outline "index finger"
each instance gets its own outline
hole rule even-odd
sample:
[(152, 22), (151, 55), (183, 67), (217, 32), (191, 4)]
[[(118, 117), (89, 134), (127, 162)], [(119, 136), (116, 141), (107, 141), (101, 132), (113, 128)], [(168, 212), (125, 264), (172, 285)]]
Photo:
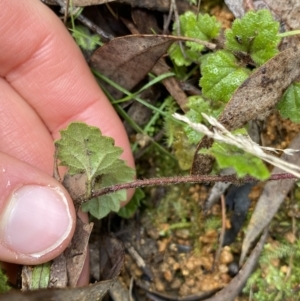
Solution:
[(91, 125), (98, 126), (105, 135), (112, 136), (115, 140), (117, 145), (124, 149), (123, 157), (129, 165), (134, 166), (127, 136), (120, 120), (114, 110), (94, 79), (80, 51), (60, 20), (43, 4), (39, 1), (26, 0), (21, 3), (17, 0), (0, 0), (0, 7), (4, 10), (0, 27), (0, 42), (2, 49), (0, 56), (0, 74), (35, 111), (40, 117), (54, 138), (58, 137), (58, 131), (63, 128), (70, 122), (76, 120), (83, 121)]

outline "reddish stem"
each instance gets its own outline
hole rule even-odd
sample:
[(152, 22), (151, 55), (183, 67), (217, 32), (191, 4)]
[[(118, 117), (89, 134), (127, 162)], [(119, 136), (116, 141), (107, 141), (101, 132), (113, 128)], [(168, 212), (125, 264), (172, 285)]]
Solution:
[[(166, 177), (146, 179), (142, 180), (137, 180), (132, 182), (120, 184), (113, 185), (93, 192), (91, 197), (96, 197), (107, 194), (119, 191), (119, 190), (133, 188), (137, 188), (149, 186), (162, 186), (175, 184), (188, 183), (197, 183), (224, 182), (228, 182), (235, 183), (240, 185), (247, 182), (252, 182), (259, 181), (253, 177), (247, 176), (243, 178), (239, 178), (234, 175), (219, 176), (203, 175), (190, 175), (188, 176)], [(294, 180), (298, 179), (293, 175), (288, 173), (284, 173), (280, 174), (275, 174), (271, 175), (268, 181), (273, 180), (294, 179)]]

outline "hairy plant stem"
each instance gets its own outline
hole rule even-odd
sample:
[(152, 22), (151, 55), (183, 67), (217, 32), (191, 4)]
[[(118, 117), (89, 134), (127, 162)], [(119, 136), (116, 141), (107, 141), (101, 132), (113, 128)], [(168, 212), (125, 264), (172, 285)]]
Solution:
[[(98, 190), (92, 192), (92, 197), (96, 197), (116, 192), (123, 189), (136, 188), (151, 186), (163, 186), (175, 184), (188, 183), (199, 183), (222, 182), (230, 182), (239, 185), (249, 182), (255, 182), (259, 181), (256, 178), (248, 176), (240, 178), (234, 175), (217, 176), (205, 175), (187, 175), (189, 176), (184, 176), (166, 177), (146, 179), (142, 180), (138, 180), (127, 183), (113, 185), (102, 189)], [(293, 175), (288, 173), (283, 173), (279, 174), (275, 174), (271, 175), (267, 181), (274, 180), (295, 179), (294, 180), (298, 179)]]

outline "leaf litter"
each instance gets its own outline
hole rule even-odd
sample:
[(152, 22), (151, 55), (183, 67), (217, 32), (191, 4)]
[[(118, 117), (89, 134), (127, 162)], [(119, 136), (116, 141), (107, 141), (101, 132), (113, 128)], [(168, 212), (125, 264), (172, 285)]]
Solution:
[[(250, 75), (248, 79), (238, 88), (226, 106), (218, 120), (222, 124), (230, 131), (234, 130), (243, 126), (249, 121), (254, 120), (262, 120), (266, 118), (279, 100), (288, 86), (300, 76), (300, 47), (295, 46), (280, 53), (263, 65)], [(206, 137), (198, 144), (192, 168), (192, 173), (199, 174), (206, 174), (211, 170), (213, 161), (209, 156), (197, 154), (199, 149), (211, 147), (213, 140)]]
[[(239, 281), (236, 283), (232, 281), (229, 285), (228, 287), (228, 291), (232, 290), (231, 291), (229, 294), (230, 295), (221, 295), (223, 294), (216, 295), (215, 299), (213, 298), (208, 300), (223, 300), (222, 297), (226, 296), (226, 300), (230, 300), (235, 297), (233, 296), (237, 290), (236, 289), (236, 285), (238, 285), (241, 289), (242, 285), (242, 282), (244, 282), (240, 280), (236, 280)], [(69, 300), (78, 300), (80, 299), (75, 299), (79, 297), (74, 297), (75, 295), (81, 292), (83, 292), (83, 294), (89, 294), (90, 292), (88, 291), (89, 287), (81, 289), (72, 289), (74, 290), (74, 294), (63, 295), (66, 293), (64, 293), (60, 296), (65, 296), (63, 297)], [(144, 69), (142, 78), (146, 75), (145, 74), (151, 70), (151, 67)], [(92, 286), (90, 286), (91, 290), (91, 295), (88, 296), (91, 298), (97, 298), (100, 296), (93, 295), (92, 290)], [(137, 78), (135, 81), (135, 83), (129, 83), (133, 86), (132, 87), (136, 85), (141, 80)], [(236, 109), (237, 110), (241, 109), (238, 107), (237, 109), (236, 106), (238, 105), (236, 104), (230, 104), (233, 105), (232, 108), (236, 108)], [(160, 5), (158, 4), (153, 2), (154, 5), (157, 5), (156, 9), (161, 9), (157, 7)], [(36, 297), (37, 299), (44, 295), (39, 295), (40, 293), (41, 292), (36, 292), (40, 297)], [(131, 74), (134, 70), (134, 68), (131, 68)], [(86, 300), (84, 296), (83, 298), (79, 300)], [(148, 1), (145, 1), (146, 8), (148, 4), (146, 2)], [(86, 181), (85, 177), (83, 177), (83, 181)], [(54, 297), (57, 298), (56, 300), (60, 300), (59, 297)], [(156, 60), (158, 56), (159, 55), (157, 55), (154, 60)], [(225, 118), (224, 120), (228, 122), (229, 121)], [(115, 257), (114, 256), (111, 260), (113, 261)], [(82, 191), (78, 194), (82, 195)], [(235, 287), (233, 287), (233, 283), (235, 283)], [(44, 299), (47, 300), (48, 296)], [(71, 291), (73, 290), (69, 290), (69, 294)], [(135, 5), (133, 2), (131, 3), (134, 5)], [(150, 70), (146, 71), (144, 71), (148, 69)], [(249, 84), (247, 83), (245, 86), (246, 86)], [(255, 117), (256, 119), (256, 115), (254, 113)], [(118, 257), (116, 258), (122, 258), (120, 257), (116, 256)], [(63, 290), (66, 292), (67, 292), (67, 290)], [(29, 300), (34, 300), (33, 298)], [(161, 52), (163, 53), (165, 50)], [(13, 298), (10, 300), (14, 300)], [(110, 282), (109, 287), (111, 284)], [(282, 92), (281, 90), (280, 94)], [(265, 105), (264, 102), (263, 105)], [(75, 180), (78, 181), (78, 179)], [(87, 290), (86, 291), (86, 292), (83, 291)], [(53, 297), (49, 297), (52, 298), (54, 298)], [(63, 300), (63, 299), (64, 298), (60, 299)], [(280, 65), (279, 68), (280, 70)], [(276, 68), (275, 69), (277, 72)], [(103, 284), (105, 287), (104, 283)], [(140, 61), (142, 61), (141, 59)], [(247, 119), (246, 121), (248, 121)], [(107, 273), (106, 271), (105, 273)], [(113, 278), (112, 280), (114, 280)], [(89, 298), (88, 300), (90, 300)], [(134, 67), (134, 64), (133, 65)], [(125, 70), (126, 72), (126, 69)], [(248, 108), (249, 110), (249, 107)], [(83, 190), (84, 192), (84, 189)], [(260, 245), (261, 247), (261, 244)], [(253, 267), (253, 264), (252, 265)], [(109, 272), (108, 273), (109, 275)]]

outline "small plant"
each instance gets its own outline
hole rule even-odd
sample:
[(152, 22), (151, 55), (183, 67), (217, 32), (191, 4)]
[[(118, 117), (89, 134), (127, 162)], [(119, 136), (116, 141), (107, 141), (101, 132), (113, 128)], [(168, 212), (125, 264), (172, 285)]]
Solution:
[(83, 49), (88, 51), (92, 51), (96, 49), (96, 47), (101, 46), (100, 38), (98, 35), (92, 34), (89, 31), (86, 27), (80, 25), (76, 25), (72, 30), (72, 35), (78, 45), (79, 46)]
[(0, 294), (3, 293), (4, 293), (10, 290), (11, 289), (9, 285), (6, 283), (8, 283), (8, 279), (3, 270), (1, 268), (0, 270)]
[[(199, 65), (201, 73), (199, 84), (203, 95), (190, 97), (188, 105), (189, 111), (185, 114), (193, 123), (208, 123), (202, 118), (202, 113), (215, 117), (219, 116), (237, 88), (245, 81), (254, 70), (279, 53), (277, 47), (282, 39), (278, 33), (279, 23), (275, 21), (268, 10), (260, 10), (256, 12), (250, 11), (241, 19), (233, 21), (232, 28), (225, 31), (225, 38), (224, 49), (208, 53), (203, 46), (188, 42), (183, 50), (177, 45), (173, 45), (170, 49), (170, 56), (176, 66), (175, 71), (184, 66), (189, 66), (194, 63)], [(198, 20), (193, 12), (187, 12), (180, 17), (181, 32), (184, 36), (201, 38), (206, 41), (212, 41), (220, 34), (220, 25), (215, 18), (207, 15), (200, 15)], [(251, 156), (246, 159), (245, 153), (216, 142), (208, 152), (217, 158), (218, 168), (234, 167), (238, 174), (248, 173), (240, 163), (236, 156), (245, 156), (246, 164), (254, 160)], [(300, 120), (298, 106), (300, 100), (299, 83), (292, 83), (277, 106), (283, 117), (288, 118), (296, 122)], [(175, 155), (180, 162), (183, 152), (178, 152), (181, 143), (185, 149), (189, 143), (191, 149), (198, 143), (203, 135), (197, 133), (189, 127), (183, 126), (184, 135), (174, 134), (177, 138), (176, 145), (174, 142)], [(193, 161), (191, 156), (185, 161), (184, 168), (188, 169)], [(230, 160), (229, 152), (234, 156), (234, 160)], [(178, 127), (173, 128), (180, 133)], [(206, 30), (201, 29), (205, 25)], [(173, 32), (176, 33), (176, 25)]]
[[(61, 131), (61, 139), (55, 141), (56, 151), (55, 163), (67, 167), (67, 172), (64, 177), (63, 182), (73, 199), (77, 207), (99, 219), (104, 217), (112, 211), (117, 212), (123, 217), (130, 217), (139, 205), (144, 196), (140, 188), (146, 186), (201, 182), (229, 181), (239, 183), (243, 181), (238, 178), (250, 175), (244, 181), (266, 180), (270, 175), (260, 159), (248, 154), (239, 147), (226, 145), (223, 141), (215, 143), (207, 152), (215, 157), (219, 168), (234, 167), (237, 172), (237, 176), (183, 176), (133, 181), (135, 173), (120, 157), (122, 150), (114, 145), (113, 139), (102, 135), (100, 129), (76, 122), (70, 124), (67, 129)], [(268, 10), (263, 10), (256, 12), (248, 12), (243, 19), (234, 21), (231, 29), (226, 31), (224, 48), (211, 53), (202, 45), (187, 41), (184, 49), (174, 43), (169, 52), (174, 65), (174, 70), (178, 73), (188, 67), (199, 65), (201, 76), (199, 83), (202, 95), (189, 97), (188, 110), (185, 115), (193, 123), (202, 123), (209, 125), (209, 118), (205, 118), (205, 114), (217, 118), (238, 87), (250, 76), (252, 72), (278, 53), (277, 47), (280, 41), (278, 33), (279, 23), (275, 21)], [(163, 104), (161, 109), (156, 109), (159, 114), (154, 116), (153, 123), (158, 122), (160, 113), (165, 117), (165, 124), (168, 134), (168, 143), (172, 147), (182, 169), (189, 169), (196, 149), (196, 145), (203, 136), (189, 125), (177, 122), (170, 116), (179, 108)], [(214, 41), (220, 33), (220, 25), (215, 18), (206, 14), (198, 17), (191, 12), (187, 12), (180, 17), (181, 33), (187, 37), (196, 38), (206, 41)], [(297, 108), (300, 95), (300, 83), (293, 83), (285, 93), (278, 107), (284, 117), (299, 121), (300, 117)], [(73, 26), (73, 35), (78, 44), (84, 49), (93, 50), (100, 41), (83, 28)], [(190, 227), (190, 222), (186, 218), (189, 213), (181, 203), (169, 204), (178, 219), (177, 227), (181, 226)], [(281, 271), (270, 269), (269, 278), (259, 279), (258, 285), (260, 295), (265, 282), (282, 282), (283, 276)], [(138, 188), (132, 202), (120, 211), (120, 203), (126, 199), (126, 189), (131, 188)], [(285, 287), (279, 286), (275, 288), (288, 296), (294, 286), (294, 281)], [(240, 129), (232, 134), (235, 139), (246, 134), (246, 129)], [(83, 179), (83, 187), (78, 187), (74, 177)], [(251, 290), (254, 282), (250, 280), (245, 290)], [(260, 300), (268, 300), (273, 294), (267, 296), (259, 296)], [(203, 226), (209, 228), (216, 223), (212, 221)], [(128, 99), (138, 97), (138, 93), (128, 95)], [(298, 244), (293, 254), (298, 257)], [(196, 213), (198, 204), (194, 203), (194, 208)], [(258, 271), (252, 278), (258, 279)], [(200, 226), (196, 224), (195, 233)], [(217, 130), (216, 125), (211, 123)]]
[(120, 202), (126, 200), (126, 191), (122, 190), (110, 195), (106, 195), (101, 197), (93, 197), (93, 191), (105, 187), (118, 183), (125, 183), (131, 181), (134, 175), (134, 170), (126, 165), (119, 157), (123, 151), (121, 148), (114, 146), (114, 139), (103, 136), (100, 130), (95, 127), (90, 127), (83, 123), (70, 123), (67, 129), (61, 131), (61, 138), (55, 142), (56, 150), (56, 159), (60, 160), (60, 165), (69, 167), (64, 179), (68, 179), (75, 175), (81, 175), (85, 180), (80, 194), (73, 194), (74, 188), (78, 184), (70, 182), (66, 185), (76, 205), (82, 204), (81, 208), (84, 212), (88, 212), (97, 218), (100, 219), (107, 215), (110, 211), (119, 211), (120, 207)]
[(266, 244), (265, 246), (259, 262), (259, 267), (250, 277), (243, 291), (245, 293), (251, 294), (254, 301), (293, 300), (299, 300), (300, 294), (298, 290), (298, 286), (300, 274), (300, 268), (296, 263), (299, 259), (300, 254), (299, 241), (294, 244), (285, 242), (281, 243), (276, 247), (272, 247), (270, 244)]

